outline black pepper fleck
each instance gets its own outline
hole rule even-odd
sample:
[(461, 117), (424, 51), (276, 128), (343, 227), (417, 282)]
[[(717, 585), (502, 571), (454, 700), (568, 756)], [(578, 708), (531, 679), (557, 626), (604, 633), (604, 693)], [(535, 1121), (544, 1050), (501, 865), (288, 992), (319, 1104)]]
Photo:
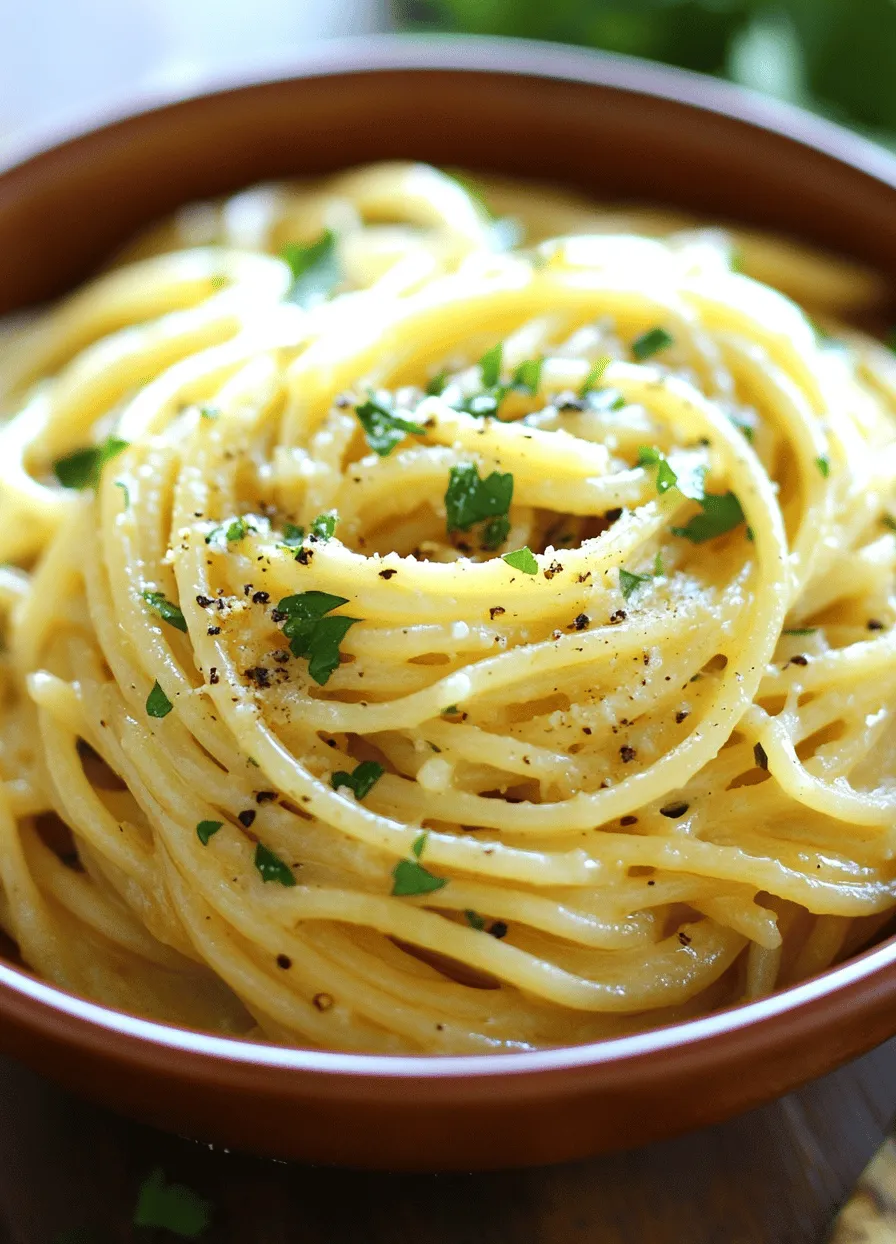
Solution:
[(253, 809), (249, 809), (239, 812), (237, 818), (244, 827), (247, 828), (251, 827), (256, 817), (256, 811)]

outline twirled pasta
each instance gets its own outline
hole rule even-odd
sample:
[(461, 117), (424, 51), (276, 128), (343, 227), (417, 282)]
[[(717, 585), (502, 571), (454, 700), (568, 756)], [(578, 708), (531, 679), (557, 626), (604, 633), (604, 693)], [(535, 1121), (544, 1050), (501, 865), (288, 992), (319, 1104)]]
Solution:
[[(866, 272), (753, 235), (734, 236), (653, 212), (607, 213), (555, 192), (494, 180), (481, 189), (423, 165), (360, 168), (320, 184), (267, 187), (181, 212), (64, 304), (5, 334), (0, 351), (0, 602), (7, 640), (0, 662), (0, 919), (27, 965), (56, 983), (115, 1006), (198, 1027), (326, 1048), (437, 1053), (513, 1049), (592, 1040), (736, 1002), (813, 973), (866, 942), (896, 904), (894, 523), (896, 362), (884, 348), (834, 321), (872, 305), (879, 287)], [(774, 280), (823, 319), (823, 332), (790, 300), (744, 272)]]

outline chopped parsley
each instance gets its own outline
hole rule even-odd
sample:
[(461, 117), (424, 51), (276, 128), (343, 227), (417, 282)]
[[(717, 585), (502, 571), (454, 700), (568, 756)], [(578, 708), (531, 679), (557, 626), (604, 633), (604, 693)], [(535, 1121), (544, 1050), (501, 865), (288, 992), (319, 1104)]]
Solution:
[(808, 636), (816, 634), (818, 628), (790, 628), (782, 631), (782, 635), (793, 636)]
[(457, 705), (452, 705), (440, 710), (441, 715), (454, 715), (458, 714), (460, 710)]
[(347, 787), (353, 791), (357, 800), (362, 801), (386, 771), (380, 764), (372, 761), (365, 761), (358, 764), (351, 774), (345, 771), (337, 771), (331, 775), (331, 785), (335, 791), (342, 787)]
[(471, 928), (478, 931), (484, 931), (486, 923), (486, 919), (473, 910), (468, 909), (464, 911), (464, 915)]
[(499, 342), (481, 357), (479, 364), (483, 386), (488, 389), (496, 387), (500, 384), (503, 361), (503, 343)]
[(890, 531), (896, 532), (896, 518), (888, 514), (884, 514), (881, 519), (882, 524)]
[(181, 1237), (193, 1239), (198, 1238), (208, 1227), (211, 1215), (211, 1204), (193, 1190), (181, 1184), (167, 1182), (162, 1168), (156, 1168), (144, 1181), (140, 1188), (133, 1219), (134, 1226), (163, 1229)]
[(286, 523), (284, 526), (284, 533), (282, 543), (291, 548), (299, 547), (303, 542), (305, 535), (305, 528), (291, 523)]
[(199, 410), (200, 417), (205, 420), (213, 421), (219, 418), (220, 412), (217, 408), (208, 406), (202, 406)]
[(830, 462), (827, 456), (822, 455), (815, 459), (815, 464), (822, 477), (828, 478), (830, 471)]
[(256, 846), (254, 857), (254, 864), (264, 883), (275, 882), (287, 887), (294, 887), (297, 883), (295, 877), (289, 866), (272, 851), (259, 842)]
[(184, 633), (188, 630), (186, 622), (180, 607), (166, 598), (163, 593), (152, 591), (143, 591), (141, 595), (153, 611), (164, 621), (176, 629)]
[(283, 627), (283, 633), (290, 642), (290, 650), (294, 656), (307, 660), (309, 676), (323, 686), (339, 664), (339, 645), (350, 628), (362, 619), (341, 616), (324, 616), (346, 603), (348, 599), (317, 591), (310, 591), (283, 598), (278, 605), (278, 610), (288, 615)]
[(746, 417), (737, 413), (729, 413), (728, 417), (731, 423), (740, 430), (742, 434), (749, 444), (753, 445), (755, 436), (755, 425)]
[(584, 401), (596, 386), (598, 386), (606, 369), (612, 360), (608, 355), (599, 359), (591, 366), (579, 391), (579, 397)]
[(150, 717), (160, 719), (168, 715), (171, 711), (173, 706), (158, 682), (156, 680), (146, 700), (146, 712)]
[(645, 467), (657, 466), (656, 486), (657, 491), (661, 496), (678, 483), (678, 477), (663, 453), (655, 448), (641, 445), (638, 450), (638, 466)]
[(640, 587), (652, 581), (653, 576), (646, 574), (638, 574), (619, 568), (619, 584), (624, 598), (627, 602), (636, 590)]
[(727, 533), (741, 524), (744, 520), (744, 513), (736, 495), (730, 491), (724, 494), (706, 494), (700, 501), (702, 512), (692, 517), (685, 527), (672, 527), (672, 534), (683, 537), (694, 543), (702, 543)]
[(119, 480), (115, 481), (115, 486), (121, 489), (123, 501), (123, 508), (127, 511), (130, 507), (130, 495), (128, 486), (124, 481)]
[(197, 836), (203, 845), (208, 845), (210, 838), (222, 828), (224, 822), (208, 820), (204, 820), (199, 822), (196, 827)]
[(415, 840), (412, 846), (413, 859), (404, 859), (399, 861), (392, 871), (393, 887), (391, 892), (393, 896), (407, 896), (431, 893), (444, 887), (447, 883), (447, 879), (436, 876), (419, 863), (427, 840), (427, 833), (422, 833)]
[(302, 307), (311, 307), (330, 298), (343, 277), (339, 261), (337, 235), (327, 228), (312, 244), (288, 243), (281, 252), (281, 258), (288, 264), (293, 276), (293, 284), (287, 295), (287, 300)]
[(107, 462), (128, 448), (129, 442), (110, 435), (101, 445), (78, 450), (56, 461), (53, 465), (54, 474), (63, 487), (80, 490), (96, 487), (99, 483), (103, 467)]
[(532, 395), (536, 394), (540, 386), (544, 360), (542, 356), (534, 359), (526, 360), (520, 363), (513, 375), (512, 387), (527, 392)]
[(355, 407), (355, 413), (364, 430), (368, 444), (381, 457), (387, 456), (408, 434), (426, 435), (426, 429), (421, 425), (398, 416), (385, 404), (378, 401), (371, 395), (365, 403)]
[(205, 543), (210, 544), (223, 534), (225, 540), (229, 543), (237, 542), (243, 539), (251, 532), (256, 530), (252, 524), (244, 517), (240, 516), (233, 519), (226, 524), (221, 524), (206, 535)]
[(319, 515), (311, 522), (311, 535), (324, 543), (333, 537), (339, 518), (338, 514), (334, 512)]
[(654, 563), (653, 576), (657, 578), (663, 577), (665, 573), (661, 552), (659, 550), (656, 554)]
[(538, 571), (538, 563), (535, 556), (527, 546), (518, 550), (502, 555), (502, 559), (512, 568), (529, 575), (535, 575)]
[(663, 327), (655, 327), (638, 336), (633, 342), (631, 349), (636, 360), (642, 362), (654, 356), (658, 353), (674, 344), (674, 339)]
[(467, 531), (476, 523), (488, 520), (484, 534), (483, 547), (494, 551), (506, 540), (510, 527), (508, 515), (513, 493), (513, 475), (493, 472), (483, 480), (475, 463), (461, 463), (451, 467), (448, 486), (445, 495), (447, 534), (457, 531)]
[(430, 379), (425, 386), (425, 393), (430, 396), (441, 396), (445, 389), (447, 384), (447, 371), (443, 369)]

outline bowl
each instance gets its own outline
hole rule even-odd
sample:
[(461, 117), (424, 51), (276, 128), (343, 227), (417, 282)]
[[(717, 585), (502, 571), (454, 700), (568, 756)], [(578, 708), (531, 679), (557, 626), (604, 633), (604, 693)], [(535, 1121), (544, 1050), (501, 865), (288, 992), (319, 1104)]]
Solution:
[[(188, 200), (232, 191), (261, 179), (321, 172), (376, 159), (403, 157), (550, 180), (584, 189), (599, 198), (650, 201), (779, 230), (868, 262), (896, 285), (896, 160), (862, 140), (819, 120), (707, 79), (628, 60), (524, 42), (463, 38), (385, 39), (325, 45), (297, 64), (271, 67), (248, 82), (213, 83), (194, 99), (142, 100), (137, 111), (85, 128), (27, 139), (0, 173), (0, 312), (64, 293), (142, 226)], [(0, 963), (0, 1049), (85, 1095), (153, 1124), (212, 1142), (278, 1157), (381, 1169), (481, 1169), (561, 1161), (642, 1143), (719, 1120), (796, 1087), (896, 1034), (896, 940), (890, 940), (815, 978), (755, 1002), (671, 1027), (586, 1046), (493, 1056), (393, 1057), (288, 1049), (215, 1037), (120, 1014), (55, 989), (9, 963)]]

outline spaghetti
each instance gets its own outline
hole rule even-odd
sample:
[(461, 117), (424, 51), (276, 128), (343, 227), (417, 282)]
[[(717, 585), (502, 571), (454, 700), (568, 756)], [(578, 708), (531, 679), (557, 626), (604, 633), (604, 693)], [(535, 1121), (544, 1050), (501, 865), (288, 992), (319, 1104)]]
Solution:
[(7, 331), (0, 347), (0, 600), (6, 639), (0, 662), (0, 921), (28, 966), (60, 986), (124, 1009), (191, 1026), (327, 1049), (439, 1053), (517, 1049), (589, 1041), (715, 1009), (812, 975), (867, 942), (896, 905), (895, 837), (896, 358), (842, 323), (879, 297), (875, 278), (841, 261), (651, 212), (606, 212), (557, 192), (495, 180), (480, 188), (423, 165), (361, 168), (319, 184), (270, 186), (180, 212), (61, 306)]

